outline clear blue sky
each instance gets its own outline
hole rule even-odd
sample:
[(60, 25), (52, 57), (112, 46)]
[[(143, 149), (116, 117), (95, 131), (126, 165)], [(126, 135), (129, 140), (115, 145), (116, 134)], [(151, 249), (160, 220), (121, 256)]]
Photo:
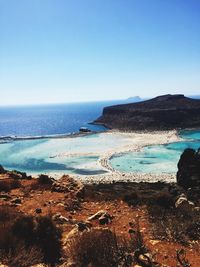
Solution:
[(200, 94), (200, 0), (194, 0), (0, 0), (0, 105), (83, 101), (126, 98), (134, 95), (151, 96), (168, 93)]

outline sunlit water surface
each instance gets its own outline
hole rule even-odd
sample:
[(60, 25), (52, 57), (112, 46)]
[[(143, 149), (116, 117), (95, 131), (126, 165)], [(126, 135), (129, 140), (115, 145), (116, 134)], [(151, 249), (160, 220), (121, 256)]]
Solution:
[(176, 173), (177, 169), (177, 164), (179, 160), (181, 153), (187, 148), (191, 148), (196, 149), (200, 148), (200, 131), (196, 130), (190, 131), (181, 131), (180, 135), (184, 140), (184, 141), (172, 143), (164, 145), (156, 145), (144, 147), (140, 152), (132, 152), (116, 155), (111, 158), (110, 163), (113, 168), (119, 171), (124, 172), (128, 172), (151, 173)]
[(0, 144), (0, 164), (6, 168), (11, 170), (15, 169), (29, 173), (73, 173), (83, 175), (87, 174), (88, 175), (101, 174), (107, 172), (98, 163), (99, 156), (101, 155), (110, 149), (114, 149), (128, 142), (119, 135), (109, 135), (102, 133), (100, 134), (94, 134), (82, 137), (67, 138), (43, 139), (32, 140), (14, 141)]
[[(127, 145), (129, 141), (120, 135), (111, 135), (102, 133), (100, 134), (89, 135), (84, 137), (52, 139), (43, 139), (20, 141), (14, 141), (0, 144), (0, 164), (6, 168), (11, 170), (15, 169), (29, 173), (70, 173), (82, 175), (91, 175), (102, 174), (107, 171), (98, 164), (99, 157), (110, 150), (114, 150), (119, 148), (119, 146)], [(180, 134), (184, 140), (180, 142), (173, 143), (165, 145), (157, 145), (145, 147), (139, 152), (132, 152), (114, 156), (110, 159), (110, 163), (113, 168), (122, 172), (156, 173), (175, 173), (177, 170), (177, 163), (183, 150), (188, 147), (196, 149), (200, 148), (200, 131), (182, 131)]]

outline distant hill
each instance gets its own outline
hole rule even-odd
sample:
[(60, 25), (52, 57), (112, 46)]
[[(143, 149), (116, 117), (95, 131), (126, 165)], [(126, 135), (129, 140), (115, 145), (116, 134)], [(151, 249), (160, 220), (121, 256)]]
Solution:
[(122, 99), (114, 100), (110, 101), (113, 102), (112, 105), (126, 104), (130, 103), (134, 103), (142, 101), (142, 99), (138, 96), (133, 96), (135, 97), (130, 97), (126, 99)]
[(143, 100), (138, 96), (133, 96), (135, 97), (130, 97), (125, 100), (125, 102), (130, 103), (134, 102), (133, 103), (135, 102), (139, 102)]
[(98, 124), (103, 124), (110, 128), (125, 130), (162, 130), (182, 128), (200, 127), (200, 100), (188, 98), (183, 95), (172, 95), (168, 94), (168, 95), (159, 96), (155, 98), (148, 100), (135, 103), (126, 104), (107, 107), (104, 108), (102, 116), (94, 122)]

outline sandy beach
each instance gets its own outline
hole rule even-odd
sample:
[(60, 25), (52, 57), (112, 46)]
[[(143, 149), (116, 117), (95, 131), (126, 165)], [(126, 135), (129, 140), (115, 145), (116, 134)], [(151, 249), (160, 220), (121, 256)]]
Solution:
[[(183, 140), (179, 136), (176, 130), (168, 131), (142, 132), (121, 132), (112, 130), (107, 132), (101, 133), (98, 135), (104, 138), (111, 137), (112, 139), (119, 138), (124, 141), (114, 148), (110, 148), (99, 151), (99, 160), (94, 164), (90, 165), (90, 168), (101, 167), (107, 172), (103, 174), (93, 175), (85, 175), (69, 174), (77, 179), (79, 179), (83, 182), (87, 183), (100, 182), (108, 183), (109, 182), (116, 181), (153, 182), (160, 181), (171, 182), (175, 182), (175, 174), (161, 173), (163, 174), (139, 173), (124, 173), (113, 169), (110, 163), (110, 158), (116, 155), (129, 152), (140, 151), (143, 147), (151, 145), (166, 144)], [(62, 154), (57, 155), (54, 157), (66, 157), (79, 156), (83, 155), (92, 156), (95, 152), (89, 152), (71, 153), (67, 152)], [(60, 177), (61, 174), (49, 173), (54, 177)], [(85, 164), (81, 167), (86, 168), (88, 164)]]

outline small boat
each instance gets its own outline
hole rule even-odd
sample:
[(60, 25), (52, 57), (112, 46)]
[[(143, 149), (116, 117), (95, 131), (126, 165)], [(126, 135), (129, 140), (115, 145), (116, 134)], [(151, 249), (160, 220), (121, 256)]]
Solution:
[(86, 127), (81, 127), (79, 130), (79, 132), (91, 132), (91, 130)]

